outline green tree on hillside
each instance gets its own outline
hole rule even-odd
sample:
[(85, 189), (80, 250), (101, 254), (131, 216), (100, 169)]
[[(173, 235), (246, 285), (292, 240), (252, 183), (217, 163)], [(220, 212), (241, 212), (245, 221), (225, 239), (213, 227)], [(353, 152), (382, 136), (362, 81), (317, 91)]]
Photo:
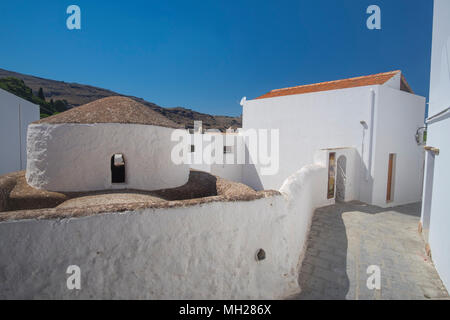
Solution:
[(16, 95), (29, 101), (32, 102), (33, 94), (31, 88), (27, 87), (23, 81), (13, 77), (6, 77), (8, 78), (4, 78), (0, 79), (0, 88), (1, 88)]
[(45, 97), (42, 87), (40, 87), (38, 92), (38, 96), (41, 100), (45, 101)]
[(68, 109), (68, 104), (66, 100), (59, 100), (48, 102), (45, 101), (44, 93), (42, 88), (40, 88), (37, 96), (33, 94), (32, 89), (25, 85), (24, 81), (13, 77), (0, 78), (0, 88), (5, 90), (35, 104), (39, 105), (40, 107), (41, 118), (65, 111)]

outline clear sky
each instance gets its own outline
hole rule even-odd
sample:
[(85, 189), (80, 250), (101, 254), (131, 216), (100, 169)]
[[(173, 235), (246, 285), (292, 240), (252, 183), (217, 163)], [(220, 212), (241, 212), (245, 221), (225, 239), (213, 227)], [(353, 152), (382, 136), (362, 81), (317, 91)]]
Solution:
[[(241, 115), (240, 99), (245, 95), (250, 100), (272, 89), (401, 69), (415, 93), (428, 97), (432, 25), (432, 0), (368, 0), (218, 1), (181, 1), (161, 0), (129, 1), (74, 0), (26, 1), (0, 1), (0, 68), (52, 79), (92, 85), (143, 98), (164, 107), (180, 106), (211, 114)], [(66, 26), (66, 7), (76, 3), (81, 9), (81, 30), (68, 30)], [(366, 7), (376, 3), (381, 9), (381, 30), (368, 30), (366, 26)]]

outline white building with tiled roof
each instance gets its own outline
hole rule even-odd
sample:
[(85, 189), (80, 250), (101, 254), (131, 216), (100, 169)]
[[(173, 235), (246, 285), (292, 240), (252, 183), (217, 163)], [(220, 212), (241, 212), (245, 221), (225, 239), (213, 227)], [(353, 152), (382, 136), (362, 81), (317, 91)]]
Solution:
[(243, 169), (243, 182), (257, 189), (279, 189), (285, 179), (302, 167), (319, 163), (330, 168), (328, 181), (319, 182), (330, 201), (335, 199), (347, 201), (356, 200), (385, 207), (420, 201), (421, 197), (424, 159), (424, 153), (421, 138), (424, 126), (425, 98), (414, 94), (400, 70), (385, 73), (274, 90), (255, 99), (243, 101), (243, 130), (252, 129), (262, 129), (279, 130), (279, 169), (276, 175), (263, 175), (261, 169), (265, 167), (260, 164), (246, 164)]

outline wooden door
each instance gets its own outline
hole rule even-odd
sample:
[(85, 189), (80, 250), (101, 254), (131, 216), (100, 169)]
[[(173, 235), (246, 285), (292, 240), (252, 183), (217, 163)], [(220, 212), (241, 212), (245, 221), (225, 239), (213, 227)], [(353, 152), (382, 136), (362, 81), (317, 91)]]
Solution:
[(392, 197), (392, 190), (393, 176), (394, 164), (394, 160), (395, 154), (391, 153), (389, 155), (388, 172), (387, 187), (386, 201), (389, 202), (393, 200)]

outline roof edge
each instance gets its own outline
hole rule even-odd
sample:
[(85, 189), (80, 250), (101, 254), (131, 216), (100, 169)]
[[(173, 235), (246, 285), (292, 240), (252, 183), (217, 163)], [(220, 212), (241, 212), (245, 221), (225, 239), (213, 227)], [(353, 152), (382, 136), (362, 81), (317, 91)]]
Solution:
[(31, 105), (35, 106), (39, 108), (40, 107), (39, 105), (29, 101), (9, 91), (2, 88), (0, 88), (0, 90), (1, 90), (17, 98), (18, 99), (19, 99)]
[(401, 77), (400, 90), (403, 91), (410, 92), (408, 93), (414, 94), (414, 92), (408, 83), (405, 77), (402, 72)]
[[(295, 86), (282, 88), (278, 89), (274, 89), (264, 94), (253, 99), (254, 100), (290, 95), (320, 92), (335, 90), (358, 87), (374, 85), (383, 85), (393, 77), (399, 73), (401, 73), (402, 84), (404, 82), (405, 87), (408, 91), (412, 92), (411, 88), (410, 88), (405, 79), (401, 70), (395, 70), (386, 72), (368, 75), (354, 77), (342, 79), (334, 80), (302, 85)], [(282, 94), (283, 91), (293, 90), (302, 88), (306, 89), (310, 87), (314, 87), (331, 85), (336, 84), (347, 81), (355, 81), (373, 78), (379, 77), (382, 76), (388, 77), (382, 82), (376, 83), (377, 82), (372, 83), (356, 85), (343, 86), (342, 88), (326, 89), (320, 90), (313, 90), (306, 92), (296, 92)], [(277, 95), (270, 96), (271, 93), (275, 93)]]

